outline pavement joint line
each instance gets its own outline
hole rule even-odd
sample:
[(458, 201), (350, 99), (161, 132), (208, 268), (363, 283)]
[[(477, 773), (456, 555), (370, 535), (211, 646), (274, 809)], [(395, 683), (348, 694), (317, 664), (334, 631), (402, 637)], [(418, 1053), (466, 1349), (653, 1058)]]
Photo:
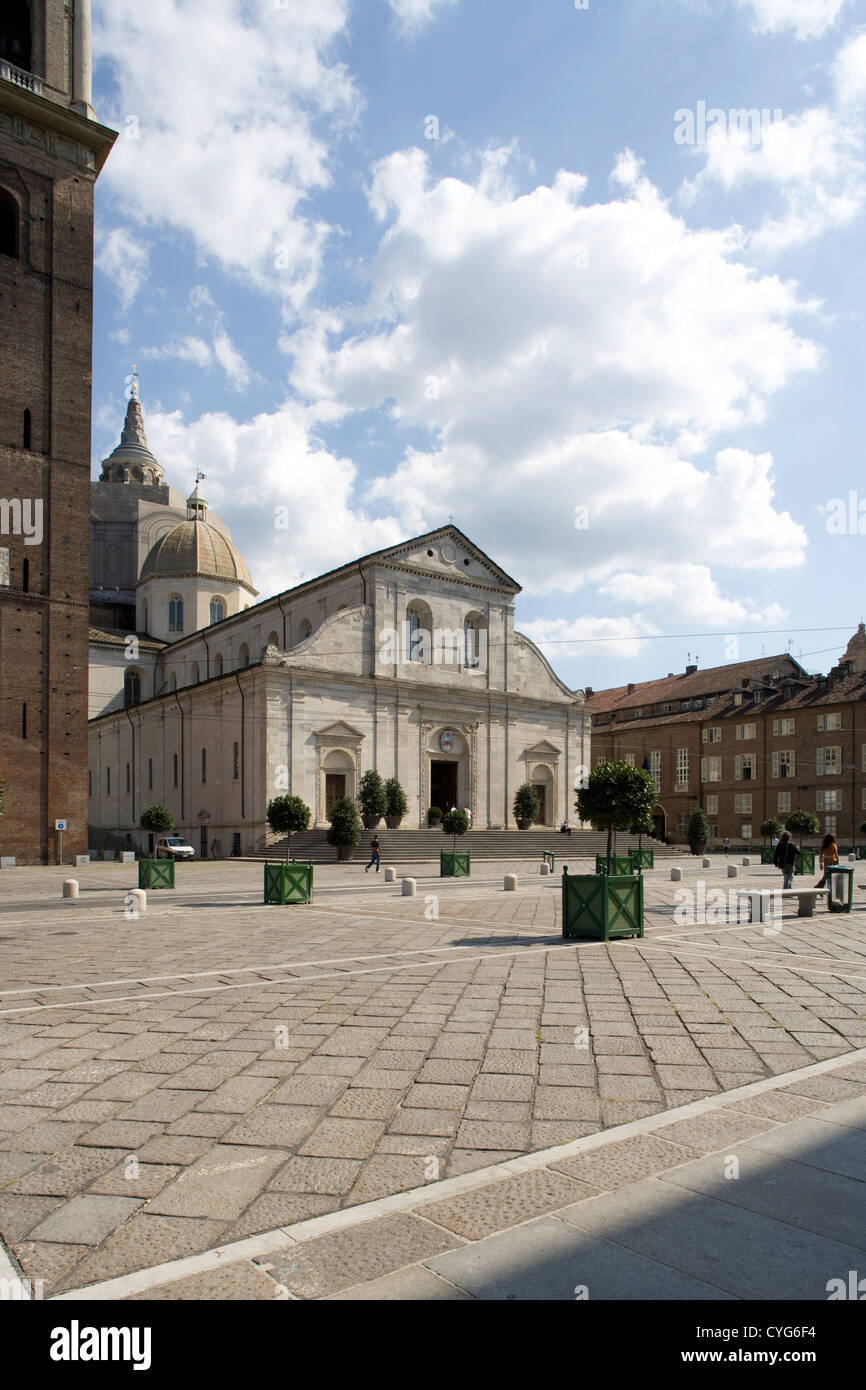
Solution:
[[(316, 1238), (387, 1216), (493, 1185), (519, 1174), (539, 1170), (551, 1164), (684, 1120), (723, 1110), (728, 1105), (866, 1060), (866, 1047), (725, 1092), (721, 1092), (559, 1145), (400, 1193), (296, 1223), (238, 1242), (53, 1296), (50, 1301), (102, 1301), (120, 1299), (142, 1292), (263, 1253), (303, 1244)], [(768, 1128), (782, 1128), (784, 1121), (770, 1121)], [(554, 1216), (556, 1208), (545, 1215)]]
[[(782, 961), (767, 962), (763, 964), (759, 961), (725, 954), (719, 958), (722, 963), (741, 964), (756, 971), (783, 970), (796, 974), (808, 972), (810, 976), (817, 976), (859, 981), (866, 980), (866, 975), (858, 974), (844, 968), (825, 970), (820, 970), (808, 965), (786, 964)], [(684, 947), (677, 947), (671, 944), (663, 944), (647, 943), (644, 949), (663, 951), (677, 955), (695, 955), (704, 960), (713, 960), (711, 952), (698, 946)]]
[[(249, 981), (230, 985), (207, 985), (192, 989), (171, 990), (125, 996), (101, 996), (93, 999), (66, 1001), (53, 1004), (30, 1004), (0, 1011), (0, 1018), (24, 1013), (73, 1008), (77, 1009), (117, 1002), (148, 1002), (158, 999), (231, 991), (241, 989), (251, 990), (278, 987), (303, 986), (333, 978), (346, 979), (372, 974), (391, 973), (407, 970), (443, 969), (450, 965), (466, 962), (496, 959), (513, 956), (527, 956), (561, 950), (573, 950), (577, 943), (570, 940), (565, 943), (535, 948), (526, 947), (509, 950), (492, 949), (482, 954), (459, 956), (455, 960), (427, 962), (411, 962), (354, 971), (339, 971), (300, 977), (290, 977), (280, 980)], [(34, 988), (28, 993), (37, 994), (41, 990)]]

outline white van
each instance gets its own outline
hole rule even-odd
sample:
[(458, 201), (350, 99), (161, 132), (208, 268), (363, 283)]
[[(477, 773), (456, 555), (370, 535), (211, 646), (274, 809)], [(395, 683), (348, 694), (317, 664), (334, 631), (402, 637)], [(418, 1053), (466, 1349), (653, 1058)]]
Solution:
[(194, 857), (195, 852), (192, 846), (181, 837), (172, 833), (171, 835), (161, 835), (156, 839), (155, 858), (190, 859)]

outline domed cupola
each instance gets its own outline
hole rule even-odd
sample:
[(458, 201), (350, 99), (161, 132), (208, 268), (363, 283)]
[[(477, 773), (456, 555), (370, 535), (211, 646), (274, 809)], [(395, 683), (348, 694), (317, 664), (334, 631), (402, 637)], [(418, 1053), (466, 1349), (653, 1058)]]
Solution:
[(164, 470), (148, 447), (144, 426), (142, 409), (138, 394), (138, 372), (133, 368), (131, 392), (120, 442), (104, 462), (99, 482), (116, 482), (149, 486), (163, 485)]
[(228, 537), (207, 521), (207, 503), (200, 493), (198, 484), (204, 475), (198, 473), (194, 490), (187, 500), (187, 519), (179, 523), (156, 541), (143, 563), (137, 588), (138, 630), (171, 642), (242, 610), (247, 595), (257, 597), (247, 565)]

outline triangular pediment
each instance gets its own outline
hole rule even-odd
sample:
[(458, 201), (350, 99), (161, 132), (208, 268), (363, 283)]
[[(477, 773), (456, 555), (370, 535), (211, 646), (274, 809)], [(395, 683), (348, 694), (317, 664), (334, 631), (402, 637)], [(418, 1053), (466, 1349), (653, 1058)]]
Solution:
[(383, 550), (371, 557), (382, 564), (402, 569), (412, 569), (427, 575), (434, 574), (438, 577), (450, 577), (457, 581), (473, 580), (495, 585), (511, 595), (520, 593), (520, 585), (454, 525), (450, 524), (424, 535)]
[(317, 738), (339, 739), (357, 741), (363, 739), (363, 733), (342, 721), (337, 722), (315, 732)]
[(524, 756), (530, 758), (540, 758), (561, 755), (561, 750), (557, 748), (551, 743), (546, 740), (543, 740), (538, 743), (526, 749)]

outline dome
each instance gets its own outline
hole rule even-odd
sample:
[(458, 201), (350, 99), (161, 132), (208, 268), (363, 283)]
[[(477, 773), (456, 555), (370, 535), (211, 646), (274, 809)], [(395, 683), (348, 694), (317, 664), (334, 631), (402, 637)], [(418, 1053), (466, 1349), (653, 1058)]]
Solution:
[(240, 583), (255, 595), (248, 569), (240, 554), (224, 535), (204, 519), (196, 518), (180, 522), (156, 542), (148, 554), (141, 569), (140, 582), (152, 578), (203, 578)]
[(104, 461), (100, 481), (131, 483), (146, 485), (160, 485), (164, 478), (164, 470), (148, 447), (144, 428), (142, 408), (138, 395), (137, 376), (134, 372), (131, 393), (120, 443)]

